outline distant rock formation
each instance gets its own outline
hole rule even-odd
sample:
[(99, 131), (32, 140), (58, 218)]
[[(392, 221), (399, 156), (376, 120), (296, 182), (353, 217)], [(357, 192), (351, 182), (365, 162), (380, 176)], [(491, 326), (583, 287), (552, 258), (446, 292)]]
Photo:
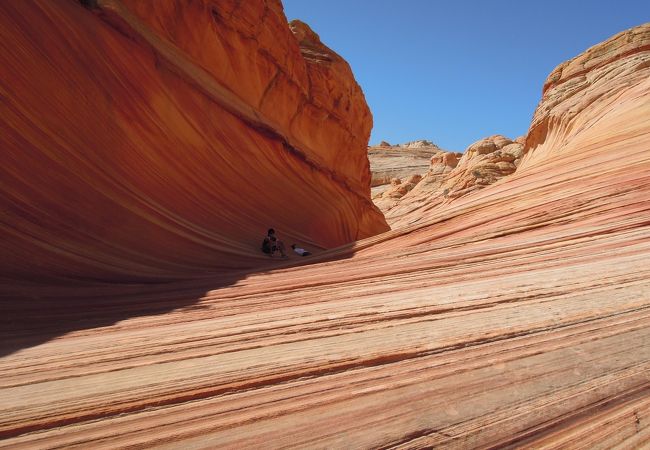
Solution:
[(393, 146), (389, 143), (385, 141), (381, 141), (378, 147), (387, 148), (387, 147), (391, 147)]
[(390, 205), (397, 200), (401, 198), (409, 192), (419, 183), (423, 175), (415, 174), (410, 176), (404, 182), (398, 178), (392, 178), (388, 187), (384, 190), (373, 195), (373, 200), (380, 209), (384, 209), (384, 205)]
[(414, 149), (432, 147), (438, 148), (439, 147), (432, 142), (427, 140), (416, 140), (414, 141), (407, 142), (399, 145), (401, 146), (399, 147), (410, 149)]
[(373, 195), (373, 201), (384, 211), (389, 222), (395, 220), (401, 216), (410, 212), (414, 206), (426, 203), (430, 205), (440, 205), (451, 199), (460, 197), (494, 183), (504, 177), (514, 173), (524, 154), (523, 138), (513, 141), (501, 135), (494, 135), (471, 144), (464, 153), (454, 153), (440, 150), (431, 157), (429, 169), (417, 184), (399, 189), (392, 188)]
[(399, 190), (403, 194), (398, 194), (391, 186), (391, 181), (395, 178), (402, 180), (415, 175), (423, 176), (429, 169), (431, 157), (442, 150), (430, 141), (424, 140), (417, 140), (394, 146), (392, 146), (383, 140), (380, 145), (368, 148), (368, 153), (372, 175), (371, 188), (372, 199), (384, 212), (392, 206), (395, 200), (402, 197), (406, 189), (410, 190), (414, 186), (406, 185)]
[[(442, 185), (447, 181), (452, 170), (456, 168), (463, 154), (450, 152), (441, 151), (434, 155), (430, 161), (430, 166), (428, 171), (421, 181), (422, 185), (418, 187), (416, 192), (429, 193), (426, 198), (430, 200), (431, 193), (437, 192)], [(381, 204), (387, 209), (394, 207), (396, 203), (390, 204)]]
[(444, 183), (447, 197), (455, 198), (494, 183), (504, 177), (514, 173), (523, 155), (523, 145), (500, 135), (495, 135), (480, 140), (468, 147), (455, 168)]
[(3, 254), (0, 271), (5, 278), (43, 282), (47, 279), (131, 281), (158, 281), (183, 278), (198, 272), (249, 268), (265, 262), (259, 252), (259, 239), (270, 225), (279, 230), (286, 239), (297, 239), (313, 248), (334, 247), (388, 230), (385, 220), (370, 200), (370, 174), (366, 148), (373, 119), (347, 62), (319, 41), (318, 36), (302, 22), (294, 21), (289, 28), (280, 2), (97, 0), (91, 10), (76, 2), (1, 2), (0, 17), (4, 45), (0, 49), (2, 98), (0, 146), (3, 154), (0, 177), (7, 185), (1, 197)]
[(372, 193), (372, 197), (375, 198), (387, 189), (388, 189), (393, 178), (405, 179), (416, 174), (420, 175), (426, 173), (429, 167), (429, 162), (432, 155), (439, 151), (438, 147), (420, 147), (406, 148), (399, 146), (380, 146), (368, 147), (368, 156), (372, 177), (371, 181)]

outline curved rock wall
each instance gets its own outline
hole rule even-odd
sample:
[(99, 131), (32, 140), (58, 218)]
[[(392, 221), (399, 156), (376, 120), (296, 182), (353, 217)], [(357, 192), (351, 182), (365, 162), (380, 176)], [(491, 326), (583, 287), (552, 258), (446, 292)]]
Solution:
[[(592, 69), (547, 89), (526, 142), (528, 152), (514, 174), (444, 204), (423, 204), (407, 213), (396, 229), (311, 258), (313, 264), (252, 274), (225, 288), (218, 276), (160, 286), (141, 287), (119, 297), (113, 286), (101, 286), (99, 302), (82, 299), (56, 316), (54, 310), (71, 292), (54, 291), (13, 335), (0, 327), (0, 343), (15, 350), (0, 359), (0, 446), (15, 448), (126, 447), (201, 448), (319, 447), (328, 448), (644, 448), (650, 438), (650, 130), (650, 58), (647, 23), (589, 50), (578, 65)], [(36, 319), (68, 321), (71, 329), (38, 345), (26, 345), (21, 337), (37, 339), (46, 332), (33, 323)], [(86, 317), (117, 312), (133, 314), (115, 324), (88, 327)], [(137, 315), (136, 305), (177, 307), (166, 314)], [(5, 138), (27, 143), (50, 134), (31, 132), (25, 139), (14, 133)], [(588, 62), (605, 54), (617, 55), (602, 66)], [(443, 175), (455, 162), (444, 157), (437, 161)], [(43, 156), (24, 146), (36, 167)], [(28, 121), (33, 113), (13, 114), (13, 121)], [(86, 101), (83, 95), (70, 95), (72, 105)], [(580, 91), (565, 90), (573, 80), (580, 83)], [(7, 33), (13, 22), (2, 22), (0, 33)], [(64, 100), (66, 94), (52, 90), (48, 94)], [(86, 126), (101, 132), (100, 125), (90, 120)], [(0, 9), (23, 4), (0, 2)], [(223, 190), (243, 186), (223, 182)], [(16, 151), (6, 159), (15, 165)], [(63, 38), (54, 33), (47, 42)]]
[(318, 35), (302, 22), (295, 20), (287, 27), (281, 3), (277, 0), (248, 2), (232, 1), (197, 1), (175, 0), (162, 3), (155, 0), (123, 0), (124, 7), (116, 0), (101, 0), (100, 5), (119, 12), (122, 17), (128, 17), (135, 28), (147, 34), (146, 24), (155, 32), (154, 39), (162, 38), (178, 47), (225, 88), (234, 93), (254, 110), (254, 114), (320, 166), (328, 168), (351, 188), (363, 195), (368, 195), (368, 160), (359, 149), (367, 145), (372, 125), (372, 117), (365, 101), (364, 95), (354, 78), (348, 63), (333, 51), (320, 42)]
[[(182, 278), (204, 272), (250, 268), (260, 264), (259, 244), (267, 228), (273, 225), (286, 241), (298, 241), (316, 248), (335, 247), (388, 229), (382, 215), (369, 200), (369, 173), (366, 148), (372, 120), (361, 91), (345, 61), (318, 41), (305, 25), (294, 25), (304, 48), (290, 30), (279, 2), (137, 1), (100, 0), (89, 10), (77, 2), (6, 2), (0, 5), (0, 56), (4, 69), (0, 76), (0, 93), (4, 106), (0, 112), (0, 144), (3, 150), (2, 179), (2, 257), (0, 272), (9, 280), (38, 281), (65, 280), (158, 281)], [(318, 49), (321, 59), (305, 58), (305, 46)]]
[[(594, 146), (589, 144), (596, 139), (612, 145), (614, 140), (622, 141), (630, 137), (629, 133), (644, 116), (648, 106), (637, 103), (647, 87), (648, 57), (650, 50), (650, 26), (644, 25), (620, 33), (574, 58), (559, 65), (548, 77), (544, 85), (542, 98), (535, 112), (526, 140), (527, 156), (522, 164), (522, 168), (541, 164), (546, 160), (562, 159), (564, 155), (579, 153), (586, 157)], [(623, 117), (628, 117), (632, 122), (622, 122)]]

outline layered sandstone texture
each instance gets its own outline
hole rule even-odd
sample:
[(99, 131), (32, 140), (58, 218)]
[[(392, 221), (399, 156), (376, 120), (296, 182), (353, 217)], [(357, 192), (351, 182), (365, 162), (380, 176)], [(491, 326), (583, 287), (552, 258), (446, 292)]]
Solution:
[[(276, 266), (275, 270), (197, 274), (195, 279), (165, 284), (89, 284), (83, 288), (67, 284), (37, 289), (7, 305), (0, 334), (0, 447), (9, 448), (629, 448), (647, 448), (650, 437), (650, 121), (650, 24), (619, 34), (560, 67), (548, 81), (515, 174), (439, 206), (414, 208), (394, 230), (312, 257), (308, 266)], [(74, 27), (61, 16), (55, 22), (69, 40), (78, 36), (85, 19), (72, 2), (58, 5), (78, 20)], [(3, 34), (21, 24), (22, 13), (0, 27)], [(243, 177), (238, 184), (219, 183), (219, 188), (247, 188)], [(56, 40), (54, 35), (29, 41), (44, 46)], [(0, 7), (36, 8), (30, 4), (5, 2)], [(22, 138), (26, 146), (46, 130)], [(21, 120), (32, 120), (35, 113), (25, 109)], [(43, 30), (50, 21), (29, 21)], [(133, 62), (133, 55), (123, 54), (124, 65)], [(89, 115), (84, 126), (99, 127)]]
[(452, 200), (484, 188), (515, 172), (524, 154), (524, 138), (520, 137), (513, 141), (501, 135), (494, 135), (478, 141), (469, 146), (462, 154), (440, 150), (431, 157), (429, 170), (414, 185), (410, 179), (404, 183), (396, 179), (392, 187), (383, 192), (381, 196), (373, 196), (374, 202), (385, 214), (390, 223), (398, 225), (400, 220), (405, 217), (407, 221), (411, 221), (414, 212), (423, 207), (429, 209), (447, 204)]
[(2, 187), (0, 233), (2, 237), (0, 271), (4, 279), (19, 283), (100, 280), (116, 282), (173, 280), (204, 272), (258, 267), (262, 261), (258, 247), (267, 228), (275, 227), (287, 242), (297, 241), (314, 249), (335, 247), (389, 229), (369, 197), (370, 177), (366, 149), (373, 118), (347, 63), (319, 41), (318, 36), (303, 23), (288, 25), (280, 2), (102, 0), (83, 2), (4, 2), (0, 5), (1, 73), (0, 145), (3, 157), (0, 172)]
[[(415, 174), (404, 180), (397, 178), (392, 178), (389, 186), (383, 191), (373, 195), (373, 200), (380, 209), (388, 209), (397, 199), (401, 198), (413, 189), (422, 179), (422, 175)], [(388, 207), (382, 208), (387, 202), (390, 206)]]
[(393, 146), (383, 140), (379, 145), (368, 147), (368, 158), (370, 162), (371, 177), (371, 189), (372, 197), (376, 198), (389, 188), (395, 177), (401, 181), (415, 175), (423, 175), (428, 171), (431, 157), (440, 151), (440, 148), (434, 144), (427, 141), (414, 141), (420, 143), (424, 142), (429, 145), (423, 145), (411, 147), (405, 146), (410, 143)]

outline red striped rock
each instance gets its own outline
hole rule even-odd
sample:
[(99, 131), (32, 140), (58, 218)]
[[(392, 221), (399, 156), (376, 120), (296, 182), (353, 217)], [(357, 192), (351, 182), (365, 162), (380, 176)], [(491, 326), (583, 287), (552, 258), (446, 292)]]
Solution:
[[(324, 447), (467, 448), (640, 448), (650, 441), (650, 220), (650, 78), (649, 25), (618, 35), (565, 65), (567, 77), (552, 75), (526, 141), (527, 152), (515, 173), (489, 186), (441, 205), (425, 203), (406, 214), (394, 230), (299, 261), (315, 263), (252, 271), (185, 272), (195, 263), (167, 270), (186, 279), (169, 284), (71, 283), (69, 278), (28, 290), (30, 295), (3, 301), (0, 370), (0, 448), (108, 448), (131, 447), (194, 448)], [(30, 43), (49, 47), (51, 55), (67, 54), (56, 39), (109, 35), (123, 40), (72, 2), (56, 5), (6, 2), (0, 8), (48, 9), (63, 32)], [(43, 139), (69, 149), (72, 131), (42, 124), (37, 135), (11, 134), (37, 166), (39, 159), (30, 145)], [(36, 14), (2, 21), (1, 38), (27, 24), (46, 31), (49, 21)], [(106, 269), (137, 258), (138, 241), (132, 247), (112, 245), (116, 258), (95, 253)], [(61, 246), (63, 229), (81, 230), (76, 221), (55, 222), (60, 227), (38, 245)], [(52, 91), (50, 95), (71, 100), (65, 104), (70, 119), (86, 100), (77, 93)], [(23, 108), (24, 115), (3, 116), (3, 132), (36, 117)], [(78, 177), (116, 182), (112, 172), (76, 172)], [(13, 195), (28, 186), (39, 192), (27, 176), (11, 183)], [(82, 143), (106, 127), (89, 119)], [(37, 252), (20, 260), (35, 272), (42, 263)], [(120, 154), (127, 168), (141, 160), (132, 153)], [(105, 242), (111, 235), (89, 234), (87, 240)], [(128, 184), (119, 186), (133, 196), (143, 191)], [(136, 54), (121, 54), (127, 69)], [(37, 93), (26, 92), (21, 101), (36, 101)], [(16, 274), (3, 265), (3, 281)], [(117, 57), (108, 45), (100, 54)], [(97, 34), (80, 33), (92, 24)], [(44, 83), (53, 75), (36, 72)], [(141, 199), (156, 212), (153, 199)], [(12, 112), (21, 104), (11, 96)], [(3, 222), (3, 232), (18, 232)], [(19, 224), (31, 224), (27, 213)]]
[[(6, 187), (1, 198), (3, 250), (0, 272), (11, 280), (47, 282), (55, 280), (167, 281), (215, 270), (251, 269), (267, 262), (258, 247), (268, 227), (275, 227), (283, 238), (319, 249), (338, 246), (388, 229), (383, 217), (370, 200), (366, 145), (373, 119), (346, 62), (321, 44), (320, 49), (330, 59), (316, 63), (304, 57), (278, 2), (165, 2), (101, 0), (97, 9), (86, 9), (77, 2), (51, 3), (9, 2), (0, 6), (3, 48), (0, 55), (4, 68), (0, 82), (3, 99), (1, 144), (5, 158), (0, 175)], [(346, 101), (332, 102), (334, 94)]]

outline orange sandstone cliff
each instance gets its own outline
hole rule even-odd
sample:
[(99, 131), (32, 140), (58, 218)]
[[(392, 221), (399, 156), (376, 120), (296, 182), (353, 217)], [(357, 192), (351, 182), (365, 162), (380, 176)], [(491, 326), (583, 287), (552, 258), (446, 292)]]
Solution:
[[(409, 205), (393, 230), (317, 255), (309, 266), (282, 266), (225, 279), (222, 272), (164, 285), (131, 285), (127, 291), (112, 284), (73, 289), (87, 296), (75, 303), (67, 298), (72, 289), (42, 289), (22, 304), (39, 304), (28, 316), (3, 315), (3, 326), (23, 319), (20, 328), (2, 327), (0, 369), (0, 448), (261, 448), (642, 448), (650, 442), (650, 137), (650, 23), (619, 34), (561, 66), (549, 76), (515, 173), (452, 200)], [(247, 171), (233, 179), (233, 158), (220, 161), (231, 170), (212, 184), (173, 194), (190, 217), (161, 207), (159, 198), (126, 175), (135, 170), (158, 189), (173, 176), (191, 179), (213, 169), (207, 156), (189, 167), (174, 157), (175, 171), (160, 171), (172, 149), (151, 156), (114, 146), (103, 173), (69, 146), (82, 144), (122, 123), (111, 142), (127, 143), (150, 128), (150, 140), (166, 134), (165, 117), (183, 120), (186, 108), (136, 109), (162, 81), (151, 77), (144, 97), (107, 95), (128, 88), (131, 78), (95, 70), (84, 75), (100, 86), (111, 85), (105, 96), (88, 97), (83, 76), (66, 85), (52, 82), (63, 69), (52, 64), (33, 74), (40, 82), (18, 96), (0, 92), (13, 114), (3, 121), (3, 139), (26, 149), (7, 153), (12, 168), (25, 157), (30, 163), (12, 179), (12, 199), (26, 198), (44, 207), (51, 201), (77, 221), (64, 220), (49, 209), (51, 235), (40, 233), (33, 209), (15, 209), (22, 219), (2, 227), (18, 240), (30, 233), (36, 257), (46, 248), (65, 258), (97, 255), (97, 273), (121, 273), (125, 259), (140, 264), (140, 251), (150, 238), (188, 258), (183, 269), (198, 266), (202, 252), (189, 253), (167, 235), (145, 235), (128, 247), (114, 235), (97, 233), (72, 206), (57, 204), (61, 196), (96, 200), (92, 185), (127, 209), (167, 230), (199, 234), (195, 196), (207, 189), (215, 202), (254, 189)], [(83, 37), (100, 47), (106, 38), (129, 42), (131, 54), (108, 44), (95, 57), (109, 53), (128, 69), (149, 74), (148, 64), (133, 64), (136, 49), (175, 88), (164, 92), (192, 112), (195, 101), (206, 107), (184, 128), (201, 150), (205, 128), (196, 128), (215, 107), (208, 94), (173, 96), (198, 69), (185, 73), (150, 47), (125, 24), (133, 18), (113, 7), (89, 13), (63, 1), (60, 8), (5, 2), (0, 9), (25, 8), (0, 27), (4, 43), (10, 30), (24, 37), (14, 55), (57, 55), (71, 67), (86, 66), (93, 51), (81, 58), (56, 42)], [(234, 119), (225, 123), (220, 136), (247, 155), (270, 155), (269, 164), (278, 162), (275, 128), (261, 115), (256, 130)], [(97, 103), (122, 104), (130, 120), (98, 122), (91, 113), (77, 117), (76, 108)], [(12, 86), (24, 86), (28, 68), (42, 59), (14, 60)], [(239, 8), (218, 12), (223, 21), (246, 24), (256, 21)], [(60, 115), (38, 115), (39, 109), (21, 108), (22, 102), (47, 106), (56, 95)], [(51, 176), (59, 176), (61, 189), (37, 190), (35, 181)], [(30, 259), (22, 254), (2, 269), (15, 277)], [(34, 150), (40, 141), (54, 142), (61, 151), (43, 154)], [(25, 169), (74, 164), (75, 170), (61, 173)], [(18, 33), (27, 25), (48, 31), (48, 39)], [(315, 193), (308, 182), (298, 193), (308, 199), (334, 184), (323, 183)], [(236, 263), (247, 264), (243, 243), (222, 239), (226, 249), (243, 245)], [(292, 180), (282, 172), (272, 186), (292, 187)], [(73, 190), (66, 180), (87, 179), (86, 190)], [(455, 162), (442, 156), (440, 174), (450, 173)], [(259, 145), (254, 152), (240, 143), (242, 133)], [(109, 221), (111, 210), (97, 208), (93, 213)], [(127, 160), (124, 174), (108, 162)], [(158, 111), (155, 121), (140, 122), (151, 110)], [(246, 110), (236, 97), (227, 108)], [(346, 174), (332, 171), (331, 179), (342, 180)], [(158, 37), (173, 24), (159, 24)], [(98, 34), (81, 32), (92, 23)], [(296, 154), (286, 149), (287, 167)], [(237, 39), (226, 48), (238, 49)], [(31, 133), (8, 132), (25, 128)]]
[(334, 247), (387, 230), (383, 217), (369, 199), (370, 174), (365, 150), (373, 119), (347, 63), (319, 41), (318, 36), (301, 22), (288, 26), (280, 2), (98, 0), (82, 6), (80, 2), (4, 2), (0, 5), (1, 73), (0, 145), (3, 153), (0, 233), (2, 237), (0, 272), (7, 283), (89, 281), (158, 281), (179, 279), (205, 272), (252, 268), (261, 264), (259, 246), (266, 229), (274, 226), (288, 243), (295, 240), (316, 249)]

